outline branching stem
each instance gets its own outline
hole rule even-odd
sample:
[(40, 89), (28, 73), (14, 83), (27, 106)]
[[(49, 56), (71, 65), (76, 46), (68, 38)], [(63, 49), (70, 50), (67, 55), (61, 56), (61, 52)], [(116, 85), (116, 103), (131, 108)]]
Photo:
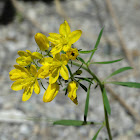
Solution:
[[(104, 85), (98, 78), (90, 69), (88, 65), (84, 66), (83, 64), (82, 66), (79, 64), (75, 62), (73, 62), (73, 65), (80, 67), (81, 66), (81, 68), (87, 71), (93, 78), (94, 79), (95, 79), (99, 86), (102, 93), (102, 99), (103, 97), (103, 91)], [(112, 140), (112, 137), (109, 124), (108, 115), (104, 104), (103, 102), (104, 108), (104, 113), (105, 119), (105, 123), (108, 134), (109, 140)]]

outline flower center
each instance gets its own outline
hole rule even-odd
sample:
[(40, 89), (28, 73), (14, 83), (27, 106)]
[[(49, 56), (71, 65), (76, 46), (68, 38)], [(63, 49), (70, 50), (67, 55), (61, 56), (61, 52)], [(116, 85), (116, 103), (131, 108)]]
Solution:
[(72, 52), (71, 55), (74, 56), (76, 55)]

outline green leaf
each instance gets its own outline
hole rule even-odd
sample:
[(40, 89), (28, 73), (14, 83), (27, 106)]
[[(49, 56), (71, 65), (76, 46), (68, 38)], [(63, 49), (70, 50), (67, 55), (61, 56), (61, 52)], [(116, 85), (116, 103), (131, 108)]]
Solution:
[(97, 49), (100, 42), (101, 37), (104, 29), (104, 27), (103, 27), (100, 32), (97, 40), (95, 45), (94, 49)]
[(86, 64), (84, 60), (80, 57), (77, 57), (78, 60), (85, 64)]
[(103, 101), (106, 109), (109, 115), (111, 114), (111, 110), (109, 102), (107, 97), (105, 87), (103, 90), (103, 94), (102, 92), (103, 96)]
[(86, 54), (93, 52), (95, 52), (97, 50), (95, 49), (87, 51), (78, 51), (79, 53)]
[[(94, 47), (94, 50), (97, 50), (98, 46), (100, 42), (100, 41), (103, 31), (104, 28), (102, 28), (99, 34), (98, 38)], [(90, 62), (95, 52), (96, 51), (93, 51), (88, 61), (89, 62)]]
[(87, 94), (85, 106), (84, 115), (84, 121), (86, 122), (88, 112), (89, 102), (90, 90), (91, 84), (90, 84), (88, 89)]
[(120, 82), (116, 81), (112, 81), (110, 82), (106, 82), (108, 83), (118, 85), (129, 87), (136, 88), (140, 88), (140, 83), (134, 82)]
[(92, 122), (87, 122), (76, 120), (59, 120), (54, 122), (53, 121), (53, 125), (59, 125), (72, 126), (79, 126), (86, 125), (95, 124)]
[(124, 67), (122, 68), (121, 68), (113, 72), (113, 73), (106, 77), (104, 81), (105, 81), (111, 77), (120, 73), (127, 70), (132, 69), (134, 68), (130, 67)]
[(104, 126), (101, 126), (97, 132), (96, 133), (92, 140), (96, 140), (97, 137), (100, 131)]
[(89, 82), (93, 84), (93, 83), (90, 79), (82, 77), (74, 77), (88, 82)]
[(82, 84), (79, 82), (79, 84), (87, 93), (87, 87), (86, 87)]
[(117, 62), (123, 60), (123, 59), (124, 58), (120, 59), (109, 61), (97, 62), (92, 62), (89, 64), (108, 64)]

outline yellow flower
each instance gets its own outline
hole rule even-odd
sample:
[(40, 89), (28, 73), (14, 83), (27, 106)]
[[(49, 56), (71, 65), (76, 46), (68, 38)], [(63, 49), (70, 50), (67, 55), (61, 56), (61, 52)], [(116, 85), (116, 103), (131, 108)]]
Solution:
[(68, 61), (67, 55), (65, 54), (57, 54), (53, 57), (55, 58), (50, 58), (50, 57), (42, 59), (40, 62), (43, 66), (39, 69), (38, 73), (38, 77), (43, 79), (44, 78), (49, 77), (47, 76), (51, 76), (49, 78), (49, 83), (52, 84), (56, 82), (59, 76), (59, 72), (60, 73), (62, 77), (66, 80), (68, 80), (69, 77), (68, 70), (65, 65), (67, 65)]
[(76, 92), (78, 88), (78, 86), (77, 82), (73, 81), (71, 81), (68, 86), (68, 94), (69, 92), (68, 96), (77, 106), (78, 102)]
[(49, 33), (50, 37), (49, 35), (48, 40), (54, 44), (56, 46), (52, 48), (51, 53), (54, 55), (60, 52), (61, 52), (62, 49), (65, 53), (66, 52), (71, 48), (71, 45), (75, 43), (80, 37), (82, 33), (82, 31), (80, 30), (78, 30), (71, 32), (70, 27), (67, 21), (65, 19), (64, 23), (61, 24), (59, 29), (59, 33), (61, 34), (53, 33)]
[(48, 50), (49, 46), (49, 41), (46, 36), (41, 33), (36, 33), (35, 38), (35, 40), (41, 51), (42, 50), (43, 51)]
[(66, 56), (67, 55), (69, 59), (75, 60), (76, 58), (79, 54), (77, 48), (71, 48), (70, 50), (66, 52)]
[(16, 61), (19, 65), (23, 66), (27, 66), (27, 65), (31, 64), (31, 62), (35, 59), (41, 59), (42, 58), (42, 54), (41, 54), (37, 52), (33, 52), (33, 53), (28, 50), (25, 51), (27, 52), (23, 51), (18, 51), (18, 53), (20, 57), (17, 58)]
[(16, 91), (24, 89), (24, 92), (22, 97), (22, 101), (27, 101), (31, 96), (34, 88), (34, 92), (37, 94), (41, 93), (40, 92), (40, 89), (39, 84), (37, 80), (37, 70), (35, 66), (36, 65), (31, 65), (30, 68), (25, 68), (21, 66), (17, 65), (14, 65), (15, 69), (11, 70), (9, 73), (10, 78), (12, 81), (16, 81), (12, 84), (11, 89)]
[(57, 94), (59, 90), (59, 86), (58, 83), (52, 83), (54, 84), (49, 84), (49, 85), (47, 89), (44, 94), (43, 99), (44, 102), (49, 102), (53, 100)]

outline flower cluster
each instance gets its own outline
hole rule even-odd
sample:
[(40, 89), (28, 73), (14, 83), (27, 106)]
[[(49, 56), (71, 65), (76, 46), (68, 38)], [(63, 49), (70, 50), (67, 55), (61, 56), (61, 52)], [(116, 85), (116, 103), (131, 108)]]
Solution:
[(28, 50), (24, 51), (18, 51), (18, 55), (21, 56), (17, 58), (16, 61), (19, 65), (14, 65), (15, 69), (11, 70), (9, 74), (10, 78), (14, 82), (11, 87), (15, 91), (24, 89), (23, 95), (22, 97), (22, 101), (26, 101), (31, 97), (33, 90), (37, 94), (41, 93), (40, 92), (40, 87), (38, 81), (40, 82), (40, 83), (43, 87), (45, 89), (41, 81), (43, 79), (47, 80), (48, 78), (46, 77), (49, 77), (49, 84), (47, 89), (44, 94), (43, 99), (44, 102), (49, 102), (53, 100), (58, 93), (59, 89), (62, 84), (62, 82), (65, 82), (66, 86), (65, 91), (68, 92), (68, 97), (76, 104), (78, 104), (76, 92), (78, 88), (78, 81), (75, 80), (68, 65), (69, 62), (71, 62), (76, 59), (79, 54), (77, 48), (73, 48), (72, 46), (80, 37), (83, 31), (79, 30), (78, 30), (71, 32), (70, 27), (67, 21), (63, 21), (65, 22), (60, 25), (59, 31), (59, 35), (58, 33), (49, 33), (49, 36), (47, 37), (41, 33), (37, 33), (35, 36), (35, 40), (40, 50), (36, 52), (32, 52)]

